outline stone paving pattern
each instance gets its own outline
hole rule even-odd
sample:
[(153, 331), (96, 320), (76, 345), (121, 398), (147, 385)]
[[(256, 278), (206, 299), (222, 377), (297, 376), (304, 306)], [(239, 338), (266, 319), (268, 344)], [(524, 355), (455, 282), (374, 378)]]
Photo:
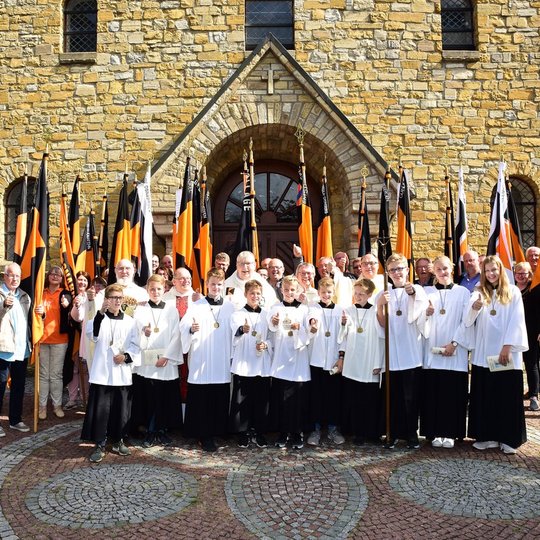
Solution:
[[(233, 539), (264, 538), (412, 538), (481, 538), (500, 539), (540, 538), (540, 413), (526, 412), (529, 440), (514, 457), (495, 450), (481, 452), (473, 450), (469, 441), (457, 442), (454, 450), (434, 449), (425, 443), (419, 451), (409, 451), (399, 446), (392, 452), (372, 445), (357, 449), (348, 444), (338, 448), (325, 444), (295, 452), (273, 449), (238, 449), (232, 440), (223, 442), (224, 447), (214, 455), (204, 454), (194, 443), (176, 435), (174, 448), (144, 450), (135, 443), (130, 457), (120, 457), (109, 452), (99, 466), (87, 462), (92, 447), (79, 441), (82, 412), (68, 411), (63, 421), (51, 418), (41, 424), (38, 434), (20, 434), (7, 429), (7, 436), (0, 441), (0, 539), (168, 538)], [(6, 427), (6, 418), (1, 416), (0, 423)]]

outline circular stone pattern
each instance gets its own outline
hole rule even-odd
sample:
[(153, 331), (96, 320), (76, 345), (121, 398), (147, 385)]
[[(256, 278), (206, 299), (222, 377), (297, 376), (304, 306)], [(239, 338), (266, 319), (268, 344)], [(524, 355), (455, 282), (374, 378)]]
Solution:
[(249, 460), (236, 470), (229, 473), (226, 488), (226, 493), (229, 506), (237, 518), (244, 523), (249, 530), (258, 536), (268, 538), (304, 538), (309, 537), (342, 538), (354, 528), (368, 504), (368, 493), (360, 477), (354, 470), (341, 467), (338, 463), (333, 461), (319, 462), (309, 458), (305, 454), (300, 461), (295, 456), (279, 458), (267, 456)]
[(190, 476), (169, 468), (150, 466), (141, 464), (115, 465), (103, 465), (81, 469), (58, 475), (38, 485), (29, 492), (26, 499), (26, 507), (39, 519), (49, 524), (78, 528), (101, 528), (127, 524), (139, 523), (160, 518), (177, 512), (192, 503), (196, 497), (197, 485), (195, 479)]
[(413, 502), (444, 514), (487, 519), (526, 519), (540, 516), (540, 476), (529, 470), (502, 463), (467, 459), (446, 459), (441, 461), (427, 460), (416, 462), (400, 467), (390, 476), (389, 483), (393, 490)]

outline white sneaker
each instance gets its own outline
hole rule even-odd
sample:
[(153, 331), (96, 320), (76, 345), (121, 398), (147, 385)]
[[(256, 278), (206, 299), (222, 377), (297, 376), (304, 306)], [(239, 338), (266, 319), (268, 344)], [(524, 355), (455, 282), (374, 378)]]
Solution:
[(517, 453), (517, 449), (514, 448), (504, 443), (501, 443), (500, 447), (504, 454), (512, 455)]
[(445, 438), (442, 440), (442, 444), (443, 448), (445, 448), (449, 449), (454, 448), (454, 439), (450, 438)]
[(480, 450), (484, 450), (494, 448), (498, 448), (500, 444), (496, 441), (478, 441), (472, 444), (472, 446), (476, 449)]
[(345, 442), (345, 438), (343, 436), (336, 427), (328, 431), (328, 439), (332, 442), (337, 445), (341, 445)]
[(314, 430), (309, 436), (307, 440), (307, 445), (318, 446), (320, 443), (320, 439), (321, 437), (320, 430)]
[(439, 448), (443, 446), (443, 439), (440, 437), (435, 437), (432, 442), (432, 446), (436, 448)]

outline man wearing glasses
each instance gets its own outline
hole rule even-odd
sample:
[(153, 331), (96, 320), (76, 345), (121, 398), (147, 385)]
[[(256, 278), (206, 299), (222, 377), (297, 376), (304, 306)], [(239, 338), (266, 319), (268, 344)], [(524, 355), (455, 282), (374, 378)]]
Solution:
[(370, 280), (374, 283), (376, 288), (374, 294), (376, 294), (384, 288), (384, 278), (382, 274), (378, 274), (379, 264), (378, 260), (373, 254), (369, 253), (360, 258), (361, 272), (361, 277)]
[[(21, 277), (21, 267), (14, 263), (6, 266), (4, 274), (4, 282), (0, 288), (0, 414), (2, 408), (8, 377), (11, 376), (11, 382), (9, 412), (9, 420), (10, 428), (22, 432), (28, 432), (29, 428), (22, 420), (22, 413), (27, 364), (30, 351), (28, 316), (31, 302), (29, 296), (19, 288)], [(0, 426), (0, 437), (5, 437), (5, 431)]]

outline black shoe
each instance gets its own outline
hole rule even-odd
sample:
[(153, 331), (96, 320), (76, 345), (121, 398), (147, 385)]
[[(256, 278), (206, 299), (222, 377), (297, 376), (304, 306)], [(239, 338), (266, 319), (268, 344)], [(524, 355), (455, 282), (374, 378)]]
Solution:
[(288, 435), (286, 434), (281, 434), (278, 440), (276, 441), (275, 446), (282, 449), (286, 448), (288, 440)]
[(148, 433), (146, 437), (142, 444), (143, 449), (144, 448), (149, 448), (153, 447), (156, 443), (156, 435), (153, 433)]
[(170, 446), (174, 443), (173, 442), (172, 438), (168, 436), (166, 432), (159, 432), (157, 438), (160, 444), (165, 447)]
[(410, 449), (418, 449), (420, 446), (419, 441), (416, 437), (415, 439), (409, 439), (407, 442), (407, 448)]
[(363, 446), (365, 443), (364, 439), (361, 437), (357, 437), (359, 436), (355, 437), (354, 437), (353, 441), (353, 445), (358, 446)]
[(237, 443), (238, 447), (243, 448), (248, 448), (249, 446), (250, 440), (246, 432), (245, 432), (238, 434), (238, 441)]
[(259, 434), (255, 436), (254, 441), (257, 447), (260, 448), (267, 448), (268, 444), (266, 439), (263, 435), (259, 435)]
[(117, 454), (121, 456), (128, 456), (132, 453), (131, 452), (128, 447), (124, 444), (123, 440), (121, 440), (116, 443), (113, 444), (112, 448), (112, 452)]
[(96, 446), (92, 453), (89, 457), (89, 461), (93, 463), (100, 463), (105, 455), (105, 449), (104, 447), (100, 445), (96, 445)]
[(218, 448), (217, 447), (212, 437), (210, 437), (201, 440), (201, 446), (203, 451), (208, 452), (216, 452)]
[(388, 442), (385, 438), (383, 442), (383, 447), (387, 449), (394, 449), (398, 441), (397, 439), (389, 439)]
[(294, 435), (293, 433), (291, 444), (293, 449), (301, 449), (304, 447), (304, 443), (303, 439), (302, 434), (296, 433)]

